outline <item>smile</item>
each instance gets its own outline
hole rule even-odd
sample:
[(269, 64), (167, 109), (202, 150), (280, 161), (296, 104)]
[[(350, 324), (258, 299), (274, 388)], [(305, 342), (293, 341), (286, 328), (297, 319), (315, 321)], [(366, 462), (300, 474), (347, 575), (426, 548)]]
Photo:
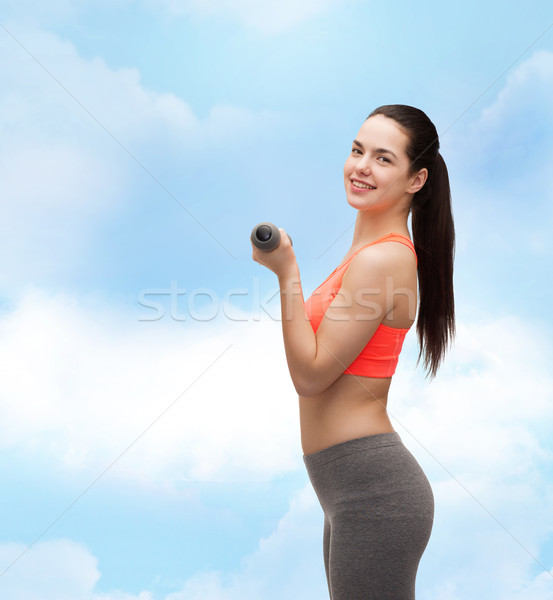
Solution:
[(356, 181), (352, 181), (352, 185), (354, 188), (361, 189), (373, 190), (376, 189), (374, 186), (369, 186), (371, 185), (366, 184)]

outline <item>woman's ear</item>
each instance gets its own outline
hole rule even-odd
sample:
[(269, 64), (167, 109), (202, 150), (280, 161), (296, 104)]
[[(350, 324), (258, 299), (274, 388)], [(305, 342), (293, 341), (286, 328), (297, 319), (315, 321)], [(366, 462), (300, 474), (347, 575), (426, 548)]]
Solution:
[(426, 181), (428, 176), (428, 170), (425, 168), (423, 168), (414, 176), (409, 187), (407, 191), (410, 193), (416, 193), (422, 188)]

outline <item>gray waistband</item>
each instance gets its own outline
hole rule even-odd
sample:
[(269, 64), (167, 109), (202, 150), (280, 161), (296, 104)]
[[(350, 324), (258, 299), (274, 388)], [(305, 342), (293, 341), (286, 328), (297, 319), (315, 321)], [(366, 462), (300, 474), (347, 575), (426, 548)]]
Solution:
[(397, 431), (370, 435), (342, 442), (308, 455), (303, 455), (303, 460), (306, 465), (313, 466), (344, 456), (353, 452), (385, 446), (393, 446), (403, 443)]

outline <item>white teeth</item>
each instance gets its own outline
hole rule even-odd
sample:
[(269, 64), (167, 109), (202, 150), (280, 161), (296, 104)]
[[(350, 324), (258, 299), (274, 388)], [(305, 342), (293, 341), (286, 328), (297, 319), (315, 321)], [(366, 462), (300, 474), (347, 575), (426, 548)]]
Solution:
[(361, 183), (357, 181), (352, 181), (352, 184), (357, 187), (368, 189), (376, 189), (375, 187), (365, 184)]

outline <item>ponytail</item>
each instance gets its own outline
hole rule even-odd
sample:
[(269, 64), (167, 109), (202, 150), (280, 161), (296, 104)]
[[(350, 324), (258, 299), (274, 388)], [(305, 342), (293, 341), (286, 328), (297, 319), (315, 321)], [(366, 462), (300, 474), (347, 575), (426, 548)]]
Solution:
[(414, 244), (418, 259), (418, 273), (420, 301), (416, 328), (419, 345), (418, 365), (424, 352), (424, 367), (433, 379), (455, 333), (454, 295), (453, 286), (453, 269), (455, 246), (455, 236), (448, 171), (443, 157), (438, 152), (434, 168), (430, 170), (428, 180), (420, 191), (415, 194), (412, 205), (412, 227)]

